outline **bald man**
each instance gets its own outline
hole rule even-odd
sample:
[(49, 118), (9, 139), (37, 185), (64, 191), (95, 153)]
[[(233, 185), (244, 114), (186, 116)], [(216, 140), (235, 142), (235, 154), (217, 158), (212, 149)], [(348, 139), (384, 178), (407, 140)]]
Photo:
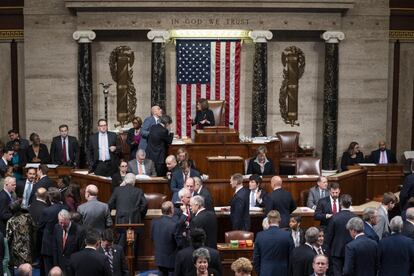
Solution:
[(52, 268), (49, 272), (48, 276), (62, 276), (62, 272), (63, 273), (59, 266), (56, 266)]
[(284, 228), (289, 226), (290, 215), (296, 208), (296, 204), (292, 197), (290, 193), (282, 188), (282, 179), (278, 176), (272, 176), (271, 181), (272, 193), (270, 194), (270, 198), (267, 202), (265, 208), (266, 214), (272, 210), (277, 210), (280, 214), (281, 217), (280, 228)]
[(141, 134), (142, 138), (139, 145), (139, 149), (143, 149), (145, 152), (148, 142), (149, 131), (152, 126), (158, 124), (160, 118), (162, 114), (162, 110), (158, 104), (152, 106), (151, 111), (151, 116), (147, 117), (144, 121), (141, 128)]
[(93, 185), (88, 185), (85, 190), (85, 198), (87, 202), (80, 205), (77, 210), (82, 216), (83, 225), (89, 226), (96, 229), (101, 233), (108, 227), (112, 226), (112, 221), (108, 204), (98, 201), (97, 197), (98, 195), (98, 190), (97, 186)]
[(386, 148), (386, 142), (384, 141), (379, 141), (378, 145), (378, 149), (371, 152), (370, 159), (372, 163), (381, 164), (386, 164), (397, 163), (397, 161), (394, 153), (390, 152), (392, 151)]

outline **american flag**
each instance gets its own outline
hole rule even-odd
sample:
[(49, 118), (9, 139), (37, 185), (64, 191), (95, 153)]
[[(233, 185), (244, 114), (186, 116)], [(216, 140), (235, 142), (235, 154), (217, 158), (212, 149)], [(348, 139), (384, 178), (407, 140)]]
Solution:
[(230, 40), (222, 41), (212, 40), (177, 40), (176, 44), (177, 66), (176, 106), (177, 126), (177, 134), (181, 136), (191, 136), (191, 123), (188, 118), (190, 114), (194, 119), (196, 112), (196, 101), (200, 98), (205, 98), (209, 100), (226, 100), (225, 115), (225, 125), (237, 129), (239, 124), (240, 73), (240, 60), (241, 44), (240, 40)]

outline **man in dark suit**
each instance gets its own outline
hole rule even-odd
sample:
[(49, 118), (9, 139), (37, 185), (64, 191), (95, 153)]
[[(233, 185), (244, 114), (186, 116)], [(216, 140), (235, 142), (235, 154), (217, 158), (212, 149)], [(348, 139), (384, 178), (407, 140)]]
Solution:
[(219, 275), (223, 275), (223, 269), (218, 250), (205, 246), (204, 244), (206, 237), (206, 232), (202, 229), (196, 228), (191, 230), (190, 237), (190, 246), (187, 247), (179, 251), (176, 256), (175, 265), (174, 276), (182, 276), (189, 275), (188, 273), (194, 268), (194, 264), (192, 256), (194, 250), (202, 247), (207, 249), (210, 253), (210, 257), (209, 268), (213, 268), (219, 272)]
[(6, 177), (4, 180), (4, 186), (3, 190), (0, 191), (0, 230), (4, 237), (6, 234), (6, 228), (7, 222), (12, 216), (12, 212), (10, 206), (16, 199), (15, 198), (16, 180), (14, 177)]
[(136, 152), (136, 158), (129, 161), (128, 164), (128, 172), (134, 173), (135, 175), (139, 175), (156, 176), (156, 171), (155, 166), (152, 160), (146, 158), (146, 153), (144, 150), (140, 149)]
[(178, 193), (178, 197), (179, 201), (174, 202), (174, 220), (177, 221), (177, 226), (176, 237), (178, 248), (184, 248), (188, 246), (188, 237), (190, 226), (191, 219), (195, 215), (191, 211), (190, 204), (190, 200), (192, 196), (190, 190), (186, 188), (182, 188)]
[(59, 130), (60, 134), (59, 136), (53, 137), (50, 150), (51, 160), (53, 164), (68, 166), (73, 167), (77, 167), (79, 164), (79, 145), (76, 137), (67, 135), (69, 130), (67, 124), (59, 125)]
[[(48, 172), (49, 170), (46, 164), (41, 164), (38, 169), (37, 172), (38, 181), (36, 182), (34, 186), (34, 191), (33, 189), (32, 193), (34, 196), (35, 191), (40, 188), (42, 187), (46, 189), (47, 190), (51, 187), (55, 186), (55, 182), (48, 177)], [(32, 197), (33, 200), (33, 196)]]
[(173, 193), (177, 193), (181, 188), (183, 188), (184, 184), (188, 178), (193, 177), (200, 177), (200, 175), (198, 171), (192, 168), (191, 169), (190, 163), (187, 161), (189, 160), (185, 160), (180, 163), (180, 169), (178, 169), (172, 174), (171, 183), (171, 190)]
[(112, 229), (108, 228), (102, 234), (102, 238), (101, 245), (98, 249), (98, 251), (106, 256), (113, 276), (125, 276), (129, 275), (128, 267), (125, 259), (123, 247), (119, 245), (114, 243), (114, 237)]
[(12, 148), (6, 148), (3, 153), (2, 157), (0, 160), (0, 179), (5, 177), (5, 175), (8, 169), (8, 167), (13, 157), (14, 152)]
[(314, 248), (318, 246), (317, 241), (318, 243), (319, 230), (315, 227), (311, 227), (306, 230), (305, 234), (305, 238), (306, 242), (300, 246), (293, 249), (290, 256), (289, 263), (289, 275), (294, 276), (298, 276), (309, 275), (314, 271), (312, 266), (314, 257), (317, 253)]
[(77, 252), (81, 249), (83, 240), (82, 242), (81, 228), (75, 222), (71, 222), (71, 218), (70, 214), (67, 210), (63, 209), (58, 213), (58, 224), (55, 225), (53, 233), (53, 242), (52, 246), (53, 250), (53, 262), (54, 266), (59, 266), (64, 273), (68, 273), (68, 269), (70, 257), (73, 253)]
[(199, 177), (193, 177), (195, 184), (195, 195), (199, 195), (203, 197), (204, 199), (205, 208), (210, 211), (214, 211), (213, 199), (208, 189), (204, 186), (201, 178)]
[(97, 175), (106, 176), (110, 176), (114, 174), (117, 168), (118, 162), (118, 158), (117, 154), (120, 150), (120, 145), (118, 142), (117, 135), (113, 132), (109, 132), (107, 122), (105, 119), (98, 119), (98, 132), (91, 135), (89, 139), (89, 165), (91, 170)]
[(378, 213), (376, 209), (374, 208), (369, 207), (364, 209), (363, 213), (362, 218), (364, 222), (364, 232), (366, 236), (377, 242), (379, 242), (379, 237), (376, 233), (373, 228), (377, 223)]
[(261, 184), (262, 180), (261, 176), (257, 174), (254, 174), (250, 176), (249, 181), (249, 188), (250, 192), (249, 199), (249, 204), (250, 208), (259, 207), (265, 207), (266, 202), (270, 199), (269, 198), (266, 192), (262, 189), (261, 188)]
[(342, 276), (358, 276), (377, 275), (378, 267), (378, 252), (377, 243), (371, 239), (365, 236), (364, 232), (364, 224), (362, 220), (358, 217), (354, 217), (349, 220), (346, 226), (353, 240), (348, 243), (345, 247), (345, 256), (343, 272)]
[(290, 254), (294, 247), (293, 241), (288, 232), (279, 228), (279, 224), (281, 220), (280, 213), (274, 209), (267, 214), (269, 225), (269, 229), (259, 232), (256, 237), (254, 246), (253, 259), (254, 267), (258, 276), (287, 275), (288, 273), (288, 266)]
[(21, 138), (18, 130), (12, 129), (8, 131), (8, 134), (10, 141), (7, 142), (6, 147), (7, 148), (13, 148), (14, 141), (19, 141), (20, 147), (20, 149), (25, 150), (29, 147), (29, 142), (27, 139)]
[(179, 170), (179, 166), (177, 166), (177, 160), (175, 156), (176, 155), (170, 155), (168, 156), (167, 156), (165, 161), (167, 169), (166, 177), (167, 177), (169, 185), (171, 184), (171, 182), (172, 174), (177, 170)]
[(240, 174), (233, 174), (230, 179), (230, 185), (235, 191), (230, 203), (230, 218), (232, 225), (232, 230), (239, 230), (250, 231), (250, 225), (249, 202), (249, 196), (250, 192), (248, 188), (243, 187), (243, 176)]
[(380, 266), (379, 269), (379, 276), (384, 276), (388, 275), (397, 276), (402, 276), (411, 275), (414, 271), (414, 244), (413, 240), (409, 238), (402, 235), (401, 233), (403, 225), (403, 222), (400, 216), (395, 216), (390, 222), (391, 235), (382, 239), (379, 243), (378, 247), (379, 261)]
[(37, 172), (36, 168), (28, 168), (26, 174), (26, 178), (27, 179), (18, 181), (16, 187), (16, 194), (17, 198), (21, 198), (22, 200), (22, 208), (27, 209), (29, 206), (34, 197), (35, 189), (35, 181)]
[(309, 193), (307, 201), (307, 207), (308, 207), (314, 210), (316, 209), (319, 199), (329, 196), (328, 187), (328, 181), (326, 177), (324, 176), (320, 176), (317, 180), (317, 185), (313, 187), (309, 190)]
[(203, 196), (197, 195), (190, 198), (190, 203), (191, 209), (194, 215), (190, 223), (190, 229), (199, 228), (203, 229), (206, 233), (207, 237), (205, 242), (206, 246), (213, 248), (217, 248), (217, 218), (214, 212), (209, 210), (205, 209)]
[(176, 230), (177, 232), (177, 222), (174, 218), (174, 207), (172, 201), (167, 201), (162, 204), (161, 209), (162, 216), (160, 218), (156, 218), (152, 220), (151, 229), (151, 238), (154, 244), (155, 258), (155, 263), (160, 271), (160, 275), (164, 276), (168, 276), (168, 274), (173, 272), (175, 264), (175, 259), (177, 251)]
[(41, 250), (42, 241), (43, 233), (40, 228), (40, 219), (44, 209), (49, 206), (47, 202), (47, 192), (45, 188), (42, 187), (36, 190), (35, 197), (28, 209), (29, 212), (33, 220), (34, 224), (34, 236), (35, 238), (34, 243), (35, 249), (33, 253), (33, 259), (36, 260), (40, 257), (39, 254)]
[(329, 267), (329, 261), (327, 256), (323, 255), (316, 255), (314, 258), (312, 266), (313, 266), (313, 273), (309, 276), (325, 276), (327, 275), (327, 271)]
[(406, 219), (403, 224), (402, 234), (414, 240), (414, 207), (410, 207), (412, 208), (408, 208), (406, 212)]
[(171, 117), (167, 115), (163, 115), (159, 120), (159, 124), (153, 125), (150, 130), (148, 136), (148, 143), (146, 149), (147, 157), (153, 161), (155, 165), (157, 173), (157, 176), (165, 176), (167, 171), (166, 169), (165, 160), (168, 149), (168, 147), (172, 142), (174, 135), (171, 131), (171, 127), (172, 121)]
[(273, 190), (269, 197), (266, 204), (266, 214), (271, 210), (277, 210), (281, 217), (280, 228), (284, 228), (288, 227), (289, 223), (290, 215), (296, 208), (296, 204), (292, 197), (290, 193), (282, 188), (282, 179), (278, 176), (273, 176), (270, 183)]
[(328, 225), (330, 218), (335, 214), (340, 211), (340, 205), (338, 201), (338, 200), (340, 193), (340, 188), (339, 183), (335, 182), (331, 182), (329, 186), (329, 196), (321, 199), (318, 202), (314, 215), (314, 219), (320, 221), (320, 224), (322, 228), (326, 228)]
[(162, 115), (162, 110), (158, 104), (152, 106), (151, 111), (151, 116), (145, 118), (140, 131), (142, 137), (140, 141), (139, 148), (140, 149), (146, 150), (148, 142), (149, 133), (152, 126), (158, 124)]
[(350, 195), (344, 193), (341, 197), (341, 209), (338, 213), (334, 214), (330, 220), (326, 233), (326, 243), (329, 249), (330, 254), (331, 258), (331, 265), (332, 271), (334, 276), (342, 276), (342, 270), (344, 262), (345, 250), (345, 245), (353, 239), (346, 228), (348, 221), (355, 216), (349, 209), (352, 203), (352, 199)]
[(103, 254), (96, 251), (99, 246), (100, 240), (100, 235), (98, 231), (94, 229), (89, 229), (86, 233), (85, 237), (85, 241), (86, 245), (84, 249), (76, 253), (72, 254), (70, 262), (68, 276), (110, 276), (112, 275), (107, 257)]
[(48, 191), (48, 195), (51, 205), (43, 210), (40, 220), (39, 224), (39, 228), (43, 233), (41, 253), (46, 275), (53, 266), (53, 233), (55, 225), (58, 223), (58, 215), (61, 210), (67, 208), (61, 201), (60, 192), (58, 188), (52, 187)]
[(397, 163), (397, 161), (394, 153), (390, 150), (386, 148), (386, 144), (385, 141), (379, 141), (379, 145), (378, 143), (379, 148), (376, 150), (372, 151), (370, 156), (370, 160), (372, 163), (381, 164), (386, 164)]
[(404, 180), (402, 188), (400, 194), (400, 207), (402, 211), (406, 209), (407, 209), (408, 201), (411, 197), (414, 197), (414, 174), (409, 174), (411, 175), (406, 176)]

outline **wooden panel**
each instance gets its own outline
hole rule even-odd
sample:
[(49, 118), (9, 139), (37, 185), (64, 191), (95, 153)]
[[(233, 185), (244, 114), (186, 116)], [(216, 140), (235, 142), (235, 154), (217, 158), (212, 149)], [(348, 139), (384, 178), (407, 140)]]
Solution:
[[(223, 267), (223, 275), (233, 275), (234, 273), (231, 269), (231, 264), (236, 260), (241, 257), (244, 257), (252, 261), (253, 261), (253, 252), (254, 248), (252, 247), (238, 248), (234, 248), (230, 247), (226, 244), (218, 244), (218, 251), (219, 251)], [(254, 271), (253, 271), (252, 275), (256, 275)]]
[(244, 171), (244, 159), (240, 157), (238, 158), (223, 158), (211, 157), (207, 157), (208, 161), (208, 174), (210, 178), (215, 179), (225, 179), (229, 178), (235, 173), (239, 173)]
[(238, 143), (239, 141), (239, 133), (233, 130), (222, 131), (220, 128), (218, 128), (213, 131), (195, 130), (195, 139), (194, 139), (196, 143)]

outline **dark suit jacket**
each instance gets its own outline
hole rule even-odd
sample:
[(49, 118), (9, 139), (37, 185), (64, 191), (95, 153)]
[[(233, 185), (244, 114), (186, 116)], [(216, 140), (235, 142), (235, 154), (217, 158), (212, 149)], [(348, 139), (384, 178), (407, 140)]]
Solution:
[(289, 275), (292, 276), (300, 276), (309, 275), (314, 272), (313, 271), (313, 259), (316, 254), (316, 251), (308, 245), (306, 244), (302, 244), (302, 245), (298, 247), (293, 249), (290, 255), (289, 264)]
[[(305, 243), (305, 231), (301, 228), (299, 228), (300, 238), (300, 243), (301, 245)], [(291, 237), (292, 235), (292, 229), (290, 228), (288, 228), (287, 231), (288, 232)], [(294, 242), (293, 238), (292, 236), (292, 239)]]
[(367, 237), (372, 239), (373, 240), (377, 242), (379, 242), (379, 237), (372, 227), (366, 222), (364, 222), (364, 232)]
[(411, 174), (404, 178), (403, 186), (400, 193), (400, 204), (401, 210), (405, 210), (407, 206), (406, 206), (409, 199), (409, 198), (414, 196), (414, 174)]
[(196, 192), (195, 195), (199, 195), (203, 197), (205, 202), (205, 207), (207, 210), (214, 211), (214, 209), (213, 200), (211, 195), (207, 188), (203, 185), (199, 193)]
[[(329, 196), (319, 200), (317, 206), (315, 210), (314, 217), (315, 220), (319, 220), (321, 223), (319, 224), (323, 227), (327, 227), (330, 219), (326, 219), (326, 214), (332, 214), (332, 208), (330, 198), (330, 196)], [(338, 212), (340, 209), (339, 199), (337, 203), (339, 209)]]
[(345, 276), (366, 276), (370, 275), (375, 276), (378, 270), (378, 252), (377, 243), (364, 235), (361, 235), (347, 244), (345, 248), (345, 256), (343, 274)]
[(330, 220), (325, 236), (325, 241), (328, 247), (331, 256), (343, 258), (345, 255), (345, 245), (352, 240), (348, 230), (346, 229), (346, 225), (349, 220), (356, 216), (348, 210), (342, 210), (334, 215)]
[(53, 233), (53, 265), (61, 267), (62, 270), (67, 271), (69, 266), (70, 256), (74, 253), (79, 251), (82, 247), (82, 243), (83, 239), (80, 226), (77, 224), (72, 222), (67, 235), (67, 238), (64, 249), (63, 246), (63, 231), (62, 227), (58, 224), (55, 225)]
[[(135, 133), (135, 129), (134, 128), (130, 128), (127, 133), (127, 139), (126, 141), (127, 143), (130, 147), (130, 160), (135, 158), (136, 154), (136, 153), (138, 150), (139, 144), (133, 144), (134, 140)], [(141, 136), (140, 142), (142, 139), (141, 131), (139, 135)]]
[(216, 215), (213, 211), (209, 211), (205, 209), (205, 210), (201, 211), (191, 219), (190, 226), (191, 229), (198, 228), (200, 228), (204, 230), (206, 234), (206, 238), (205, 245), (212, 248), (216, 248), (217, 246), (217, 219)]
[(6, 163), (3, 159), (3, 158), (0, 157), (0, 177), (4, 177), (3, 178), (5, 177), (5, 173), (7, 172), (8, 166), (9, 165), (7, 161)]
[(117, 171), (111, 176), (112, 180), (112, 191), (121, 184), (123, 180), (121, 176), (119, 171)]
[(146, 148), (147, 158), (151, 159), (155, 163), (161, 164), (165, 163), (166, 153), (167, 155), (168, 146), (172, 143), (173, 137), (173, 133), (169, 133), (168, 129), (167, 129), (160, 124), (156, 124), (151, 127), (148, 137), (148, 144)]
[[(29, 147), (29, 141), (27, 139), (21, 138), (19, 139), (20, 149), (25, 150)], [(6, 145), (6, 148), (13, 148), (14, 140), (10, 141), (8, 141)]]
[(6, 233), (6, 225), (8, 220), (12, 217), (12, 213), (10, 208), (9, 205), (11, 204), (11, 200), (9, 196), (4, 189), (0, 191), (0, 230), (3, 234), (5, 237)]
[[(48, 149), (46, 145), (41, 143), (39, 147), (39, 152), (37, 157), (40, 159), (42, 164), (46, 164), (50, 163), (50, 157)], [(36, 156), (34, 152), (31, 144), (26, 151), (27, 164), (28, 163), (35, 163), (31, 160)]]
[[(370, 162), (378, 164), (380, 160), (380, 156), (381, 152), (378, 148), (377, 150), (372, 151), (370, 157)], [(390, 152), (392, 151), (388, 149), (386, 149), (387, 160), (389, 164), (393, 163), (397, 163), (396, 157), (395, 157), (394, 153)]]
[(259, 276), (288, 275), (289, 259), (290, 254), (294, 247), (293, 241), (289, 233), (275, 226), (270, 226), (269, 229), (257, 233), (254, 246), (253, 261), (255, 270)]
[[(112, 276), (128, 276), (129, 272), (128, 268), (124, 254), (124, 250), (123, 250), (122, 246), (121, 246), (117, 244), (113, 244), (112, 246), (113, 264), (113, 269)], [(99, 247), (97, 251), (100, 253), (105, 254), (103, 249), (101, 248), (103, 247)]]
[(87, 248), (75, 253), (71, 256), (70, 265), (68, 276), (111, 276), (112, 274), (106, 256), (100, 253), (93, 249)]
[(414, 225), (408, 221), (404, 221), (403, 224), (402, 234), (410, 238), (414, 239)]
[(154, 117), (155, 116), (150, 116), (146, 118), (145, 118), (140, 131), (141, 135), (141, 140), (139, 145), (139, 149), (143, 149), (146, 150), (148, 142), (148, 139), (151, 127), (154, 125), (156, 125), (156, 121)]
[[(43, 176), (38, 182), (33, 185), (29, 200), (29, 204), (30, 204), (34, 201), (35, 197), (35, 194), (38, 188), (45, 188), (47, 191), (49, 187), (50, 187), (54, 186), (54, 182), (47, 176)], [(16, 187), (16, 196), (19, 198), (23, 198), (23, 195), (26, 183), (26, 179), (17, 182)]]
[[(96, 163), (99, 159), (99, 133), (95, 133), (90, 136), (89, 141), (89, 149), (88, 156), (90, 167), (91, 165), (94, 169), (96, 165)], [(115, 146), (117, 147), (116, 151), (112, 152), (108, 149), (109, 150), (110, 160), (116, 163), (118, 161), (118, 157), (117, 154), (120, 150), (120, 145), (118, 142), (117, 135), (113, 132), (108, 131), (107, 133), (108, 143), (108, 147)]]
[(40, 230), (43, 231), (41, 254), (48, 256), (53, 256), (53, 233), (56, 223), (58, 223), (58, 213), (63, 209), (69, 209), (61, 203), (56, 203), (48, 207), (43, 210), (40, 220), (39, 225)]
[[(196, 116), (194, 119), (193, 125), (197, 125), (198, 127), (202, 129), (207, 126), (214, 126), (215, 124), (215, 119), (212, 110), (208, 109), (207, 110), (199, 111), (196, 112)], [(203, 124), (199, 123), (205, 119), (210, 122), (208, 124), (207, 122)]]
[(116, 209), (116, 224), (125, 223), (140, 223), (145, 216), (147, 211), (147, 203), (143, 191), (139, 188), (129, 185), (117, 187), (112, 194), (110, 199), (108, 203), (110, 209)]
[(34, 199), (28, 209), (30, 214), (33, 219), (34, 223), (37, 225), (39, 225), (41, 216), (44, 209), (49, 206), (46, 202), (41, 201)]
[(66, 146), (69, 154), (68, 159), (70, 159), (70, 162), (65, 163), (63, 159), (62, 152), (62, 140), (61, 136), (57, 136), (52, 139), (50, 154), (51, 154), (51, 162), (54, 164), (60, 165), (77, 166), (79, 165), (79, 145), (77, 139), (73, 136), (67, 136), (68, 142)]
[[(184, 184), (183, 171), (182, 169), (177, 169), (179, 170), (175, 170), (172, 174), (171, 181), (171, 190), (173, 193), (177, 193), (180, 189), (182, 189)], [(191, 168), (190, 170), (189, 177), (196, 177), (194, 176), (200, 177), (200, 176), (199, 172), (194, 169)]]
[(177, 251), (177, 243), (175, 234), (177, 230), (177, 221), (172, 217), (163, 215), (159, 218), (152, 220), (151, 231), (151, 238), (154, 244), (155, 258), (155, 264), (159, 267), (164, 267), (173, 269), (175, 265), (175, 259)]
[(255, 158), (251, 158), (249, 162), (247, 170), (247, 174), (269, 175), (275, 175), (276, 173), (274, 166), (271, 159), (270, 158), (266, 158), (268, 159), (268, 162), (265, 163), (263, 174), (260, 169), (260, 165), (256, 162), (255, 163)]
[(389, 236), (384, 238), (380, 241), (378, 246), (379, 262), (379, 276), (402, 276), (411, 275), (412, 272), (414, 272), (414, 244), (413, 240), (402, 235), (398, 233), (394, 233)]
[[(174, 275), (177, 276), (184, 276), (192, 270), (194, 266), (192, 255), (193, 251), (198, 248), (190, 246), (179, 251), (176, 256)], [(210, 260), (209, 267), (214, 269), (218, 271), (220, 275), (226, 276), (223, 274), (223, 269), (221, 261), (219, 252), (215, 249), (204, 246), (201, 247), (208, 249), (210, 256)]]
[(296, 208), (296, 204), (291, 195), (290, 192), (286, 191), (281, 188), (275, 190), (270, 194), (269, 199), (266, 204), (266, 214), (272, 210), (276, 210), (280, 213), (281, 219), (279, 227), (284, 228), (289, 226), (290, 215)]
[(243, 187), (234, 195), (230, 203), (230, 217), (232, 225), (232, 230), (239, 230), (250, 231), (250, 225), (249, 202), (249, 198), (250, 190), (244, 187)]
[(341, 169), (342, 171), (346, 171), (348, 165), (352, 165), (365, 162), (364, 156), (362, 152), (359, 152), (357, 153), (355, 158), (351, 158), (351, 156), (347, 151), (343, 153), (341, 160)]

